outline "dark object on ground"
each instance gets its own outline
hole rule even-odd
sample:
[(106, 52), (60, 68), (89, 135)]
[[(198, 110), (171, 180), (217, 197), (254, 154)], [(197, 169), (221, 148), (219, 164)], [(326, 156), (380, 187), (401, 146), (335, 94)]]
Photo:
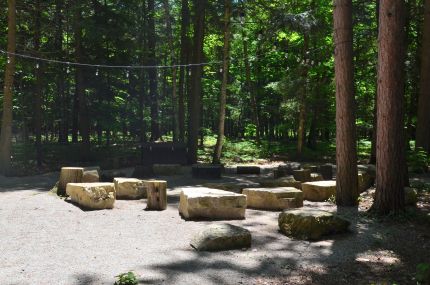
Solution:
[(238, 249), (250, 248), (252, 239), (251, 234), (249, 230), (236, 226), (229, 224), (223, 224), (221, 225), (211, 225), (206, 229), (196, 235), (191, 242), (192, 247), (199, 251), (218, 251)]
[(333, 178), (333, 165), (329, 164), (324, 164), (319, 167), (319, 173), (321, 173), (323, 177), (324, 180), (332, 180)]
[(237, 174), (252, 174), (259, 175), (261, 171), (259, 166), (237, 166)]
[(223, 165), (219, 164), (194, 164), (192, 167), (192, 177), (198, 179), (220, 179), (223, 168)]
[(134, 170), (132, 174), (132, 177), (135, 178), (147, 178), (153, 176), (154, 174), (152, 164), (151, 166), (145, 165), (137, 165)]
[(106, 182), (113, 183), (114, 179), (114, 178), (121, 177), (126, 177), (126, 175), (124, 172), (113, 170), (109, 170), (107, 171), (102, 171), (102, 173), (100, 177), (100, 181), (102, 182)]
[(301, 164), (296, 162), (291, 162), (284, 165), (279, 165), (277, 170), (274, 171), (274, 179), (284, 177), (289, 175), (293, 175), (293, 171), (301, 169)]
[(294, 179), (303, 183), (303, 182), (307, 182), (311, 181), (311, 170), (309, 169), (301, 169), (297, 170), (294, 170), (293, 173)]
[(146, 143), (142, 144), (141, 149), (142, 163), (143, 165), (164, 164), (177, 164), (184, 165), (188, 164), (187, 156), (188, 150), (186, 144), (182, 143), (177, 143), (167, 142), (165, 143)]

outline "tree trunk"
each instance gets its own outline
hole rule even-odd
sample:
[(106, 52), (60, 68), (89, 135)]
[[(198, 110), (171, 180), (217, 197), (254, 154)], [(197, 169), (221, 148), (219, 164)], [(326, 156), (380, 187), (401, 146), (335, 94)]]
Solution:
[[(42, 101), (42, 69), (39, 62), (36, 63), (35, 74), (34, 99), (34, 115), (33, 119), (35, 136), (36, 160), (39, 167), (42, 165)], [(35, 22), (34, 29), (34, 47), (36, 56), (40, 56), (41, 40), (41, 15), (40, 0), (35, 0), (35, 13), (34, 18)]]
[(420, 87), (418, 109), (417, 121), (416, 140), (416, 147), (420, 147), (430, 153), (430, 80), (430, 56), (429, 52), (430, 48), (430, 0), (425, 0), (424, 14), (423, 33), (421, 53), (421, 68)]
[(335, 54), (335, 70), (336, 92), (336, 155), (337, 164), (336, 189), (336, 204), (339, 206), (356, 206), (358, 202), (358, 187), (357, 164), (356, 141), (355, 109), (354, 94), (353, 63), (353, 35), (352, 12), (352, 0), (334, 0), (334, 32)]
[[(182, 7), (181, 8), (181, 44), (180, 55), (181, 65), (183, 65), (188, 64), (189, 60), (190, 40), (188, 36), (188, 32), (190, 27), (190, 14), (188, 0), (182, 0), (181, 3)], [(179, 73), (179, 79), (178, 102), (178, 119), (179, 137), (179, 141), (184, 142), (185, 140), (185, 99), (187, 88), (186, 84), (187, 70), (185, 66), (181, 66)]]
[(403, 0), (380, 0), (379, 50), (378, 61), (378, 89), (377, 116), (378, 120), (377, 125), (377, 158), (376, 177), (377, 183), (376, 188), (375, 199), (372, 210), (380, 214), (386, 214), (403, 210), (405, 202), (404, 195), (405, 176), (403, 174), (403, 170), (405, 163), (404, 133), (403, 129), (404, 123), (404, 112), (403, 108), (404, 100), (404, 70), (405, 48), (405, 4)]
[[(85, 94), (84, 79), (83, 69), (80, 67), (76, 67), (75, 80), (76, 88), (75, 86), (76, 97), (78, 102), (79, 114), (79, 129), (82, 140), (82, 144), (83, 148), (82, 150), (84, 155), (89, 153), (90, 147), (90, 128), (88, 114), (88, 109), (87, 102)], [(75, 58), (77, 62), (82, 62), (83, 57), (82, 44), (82, 13), (81, 0), (76, 0), (75, 13), (75, 29), (74, 33), (75, 39)]]
[[(151, 119), (151, 141), (157, 141), (160, 137), (159, 114), (159, 102), (157, 86), (157, 69), (151, 67), (148, 71), (150, 99)], [(148, 33), (147, 35), (148, 39), (148, 59), (149, 65), (157, 65), (156, 54), (156, 42), (155, 19), (155, 0), (148, 0), (147, 17), (148, 25), (147, 23)]]
[[(299, 96), (299, 124), (298, 128), (297, 151), (297, 155), (300, 159), (302, 154), (305, 138), (305, 134), (306, 112), (306, 99), (307, 87), (308, 68), (305, 64), (302, 68), (302, 73), (301, 75), (304, 82), (301, 88)], [(304, 42), (303, 55), (306, 62), (307, 59), (307, 55), (309, 43), (309, 35), (305, 33), (304, 38)]]
[(223, 59), (223, 67), (221, 93), (220, 97), (219, 116), (218, 134), (213, 157), (213, 164), (219, 164), (220, 162), (222, 150), (224, 139), (225, 119), (226, 111), (226, 105), (227, 91), (229, 72), (230, 43), (230, 27), (231, 23), (230, 20), (232, 12), (232, 5), (231, 0), (225, 0), (225, 5), (224, 28), (224, 36)]
[(84, 168), (76, 167), (63, 167), (62, 169), (61, 167), (60, 177), (57, 190), (57, 194), (61, 196), (67, 195), (66, 194), (66, 188), (68, 183), (81, 183), (82, 181), (83, 174), (84, 170)]
[[(189, 98), (189, 128), (188, 139), (189, 159), (189, 163), (193, 164), (197, 162), (198, 138), (200, 129), (201, 119), (202, 87), (202, 83), (203, 67), (200, 65), (196, 65), (191, 68), (191, 92)], [(193, 63), (201, 63), (203, 60), (203, 47), (205, 24), (205, 11), (207, 0), (194, 0), (195, 17), (194, 30)]]
[(11, 142), (12, 136), (13, 100), (12, 102), (13, 94), (14, 77), (15, 69), (15, 58), (14, 54), (16, 49), (16, 4), (15, 0), (8, 0), (8, 23), (7, 46), (8, 58), (6, 66), (4, 84), (4, 90), (3, 103), (1, 127), (0, 142), (0, 174), (6, 174), (10, 171), (11, 157)]

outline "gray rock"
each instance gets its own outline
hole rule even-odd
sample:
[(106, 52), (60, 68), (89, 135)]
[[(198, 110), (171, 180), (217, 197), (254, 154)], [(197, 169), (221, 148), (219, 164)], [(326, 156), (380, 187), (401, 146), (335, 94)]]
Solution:
[(319, 240), (322, 236), (346, 232), (350, 224), (348, 221), (341, 218), (333, 213), (325, 211), (313, 209), (296, 209), (292, 210), (288, 210), (283, 212), (279, 215), (278, 224), (281, 232), (290, 237), (307, 240)]
[(220, 251), (237, 249), (250, 248), (252, 239), (250, 231), (246, 229), (236, 226), (229, 224), (223, 224), (219, 225), (211, 225), (206, 229), (200, 232), (194, 237), (190, 243), (192, 247), (198, 251)]

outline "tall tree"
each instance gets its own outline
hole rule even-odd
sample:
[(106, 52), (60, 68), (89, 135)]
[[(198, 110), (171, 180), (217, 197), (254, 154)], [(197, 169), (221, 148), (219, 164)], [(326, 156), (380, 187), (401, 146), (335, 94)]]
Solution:
[(223, 67), (221, 92), (220, 96), (219, 113), (218, 134), (213, 156), (213, 164), (219, 164), (220, 162), (223, 144), (224, 138), (225, 121), (226, 109), (226, 103), (228, 82), (229, 76), (229, 68), (230, 46), (230, 29), (231, 23), (230, 19), (232, 14), (232, 5), (231, 0), (225, 0), (224, 30), (224, 36), (223, 59)]
[(12, 102), (13, 94), (14, 77), (15, 69), (15, 58), (14, 54), (16, 49), (16, 4), (15, 0), (8, 0), (8, 29), (7, 40), (8, 44), (7, 46), (8, 58), (6, 66), (4, 84), (3, 108), (1, 125), (0, 142), (0, 174), (7, 174), (10, 168), (11, 158), (12, 121), (13, 119), (13, 100)]
[(425, 150), (430, 153), (430, 80), (430, 52), (429, 54), (430, 46), (430, 0), (425, 0), (424, 12), (423, 35), (422, 39), (421, 58), (421, 69), (420, 86), (418, 108), (417, 126), (416, 135), (416, 146), (421, 147)]
[(405, 177), (403, 174), (403, 168), (405, 164), (404, 131), (403, 132), (404, 120), (403, 116), (404, 114), (403, 106), (404, 102), (404, 70), (405, 48), (405, 4), (403, 0), (380, 0), (379, 36), (378, 75), (377, 122), (377, 146), (376, 177), (377, 183), (376, 188), (375, 199), (372, 210), (380, 214), (387, 214), (391, 212), (400, 212), (404, 207), (404, 193)]
[[(160, 137), (159, 114), (159, 103), (157, 83), (157, 69), (151, 67), (148, 71), (149, 84), (151, 116), (151, 141), (157, 141)], [(148, 60), (149, 64), (153, 66), (157, 64), (156, 55), (156, 42), (155, 19), (155, 0), (148, 0), (147, 2), (148, 6), (147, 10), (148, 32)]]
[[(36, 157), (37, 165), (40, 167), (42, 164), (42, 94), (43, 86), (42, 69), (37, 62), (35, 72), (34, 100), (34, 127), (35, 135)], [(41, 13), (40, 0), (36, 0), (35, 3), (34, 19), (35, 23), (34, 27), (34, 47), (36, 56), (40, 56), (41, 40), (41, 34), (42, 30), (41, 23)]]
[(188, 138), (189, 160), (190, 163), (197, 163), (198, 137), (200, 129), (201, 121), (202, 88), (203, 66), (199, 64), (202, 63), (204, 55), (203, 50), (205, 26), (205, 13), (207, 0), (194, 0), (194, 39), (192, 64), (196, 64), (191, 69), (191, 93), (189, 97), (189, 127)]
[(357, 206), (358, 190), (356, 141), (355, 111), (354, 92), (353, 63), (353, 35), (352, 12), (352, 0), (334, 0), (334, 32), (335, 56), (336, 105), (336, 160), (337, 164), (336, 189), (336, 204), (339, 206)]

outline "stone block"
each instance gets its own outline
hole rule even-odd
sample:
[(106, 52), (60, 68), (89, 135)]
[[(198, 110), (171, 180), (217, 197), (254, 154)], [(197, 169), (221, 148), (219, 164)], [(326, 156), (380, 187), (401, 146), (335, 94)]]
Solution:
[(301, 169), (299, 170), (293, 170), (293, 176), (295, 180), (302, 182), (307, 182), (311, 180), (311, 170), (309, 169)]
[(103, 209), (112, 209), (114, 206), (115, 198), (115, 194), (114, 183), (68, 183), (67, 185), (66, 192), (70, 197), (72, 201), (76, 203), (82, 207), (88, 209), (96, 210)]
[(154, 164), (153, 167), (153, 171), (155, 175), (164, 176), (168, 176), (181, 175), (182, 173), (182, 166), (179, 164)]
[(144, 181), (134, 178), (114, 178), (115, 191), (117, 200), (118, 199), (139, 199), (146, 198), (147, 196), (147, 189), (145, 185)]
[(247, 196), (247, 204), (248, 208), (252, 208), (266, 210), (271, 210), (276, 211), (285, 209), (303, 207), (303, 193), (302, 191), (292, 187), (279, 187), (277, 188), (245, 188), (242, 193)]
[(302, 190), (304, 195), (304, 199), (307, 200), (316, 202), (320, 202), (328, 200), (330, 197), (335, 195), (336, 193), (336, 181), (329, 180), (331, 181), (322, 181), (302, 183)]
[(251, 241), (252, 239), (250, 231), (241, 227), (236, 226), (228, 224), (222, 224), (220, 225), (212, 225), (200, 232), (194, 237), (190, 243), (192, 247), (198, 251), (222, 251), (227, 250), (242, 249), (251, 247)]

